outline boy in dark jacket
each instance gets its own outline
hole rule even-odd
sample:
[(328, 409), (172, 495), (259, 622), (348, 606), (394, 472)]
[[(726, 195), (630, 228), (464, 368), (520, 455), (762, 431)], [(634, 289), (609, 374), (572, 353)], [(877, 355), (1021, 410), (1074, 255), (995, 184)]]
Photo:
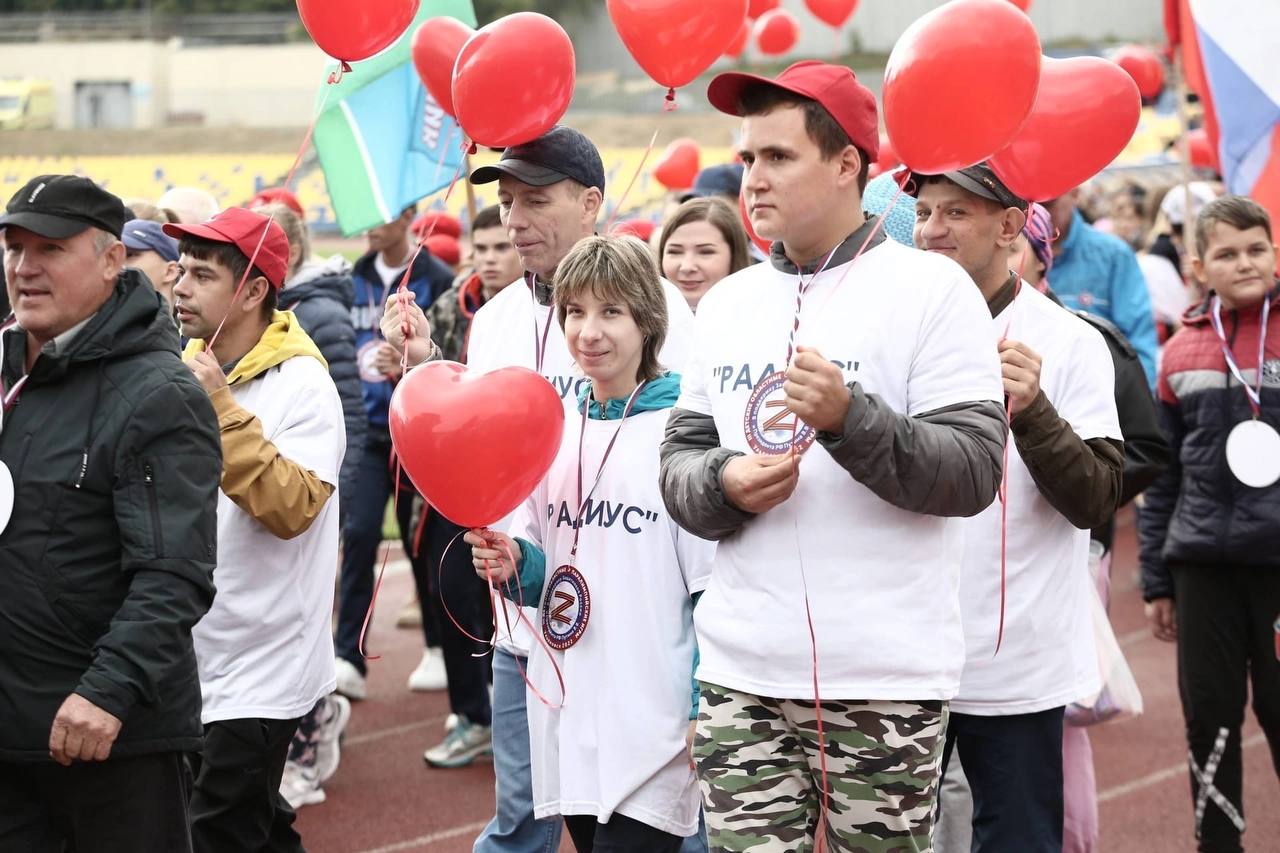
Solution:
[(1209, 293), (1205, 301), (1187, 313), (1183, 327), (1166, 345), (1158, 383), (1159, 413), (1174, 450), (1172, 464), (1147, 491), (1140, 522), (1143, 593), (1155, 637), (1178, 643), (1179, 683), (1189, 745), (1199, 851), (1239, 851), (1244, 828), (1240, 731), (1246, 699), (1246, 672), (1252, 683), (1254, 708), (1280, 774), (1280, 466), (1280, 297), (1275, 286), (1276, 252), (1267, 211), (1246, 197), (1226, 196), (1204, 206), (1196, 221), (1194, 272)]

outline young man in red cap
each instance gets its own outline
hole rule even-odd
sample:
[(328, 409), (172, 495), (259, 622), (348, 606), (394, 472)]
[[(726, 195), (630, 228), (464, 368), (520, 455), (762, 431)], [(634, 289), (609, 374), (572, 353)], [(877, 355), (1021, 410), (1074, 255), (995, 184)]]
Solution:
[[(725, 278), (698, 306), (692, 356), (662, 450), (662, 487), (667, 508), (687, 531), (719, 541), (711, 583), (694, 613), (701, 654), (702, 701), (695, 746), (712, 849), (778, 852), (810, 848), (821, 815), (831, 849), (928, 850), (948, 711), (965, 660), (958, 591), (960, 517), (974, 515), (992, 503), (999, 485), (1005, 425), (998, 360), (984, 329), (991, 320), (980, 296), (959, 265), (885, 239), (879, 221), (864, 219), (860, 196), (879, 146), (875, 98), (846, 67), (801, 61), (773, 80), (733, 72), (714, 79), (707, 96), (720, 111), (743, 117), (740, 147), (747, 209), (755, 232), (774, 241), (771, 260)], [(822, 750), (814, 699), (821, 699)]]
[(217, 594), (212, 608), (193, 632), (202, 689), (206, 747), (196, 760), (191, 819), (195, 851), (302, 850), (292, 811), (279, 792), (287, 751), (299, 719), (336, 687), (330, 623), (339, 538), (336, 486), (346, 440), (341, 402), (320, 352), (291, 313), (274, 310), (287, 269), (289, 246), (282, 228), (262, 215), (233, 207), (201, 225), (166, 225), (165, 231), (179, 240), (182, 275), (175, 288), (177, 314), (184, 335), (192, 339), (183, 357), (207, 393), (218, 417), (224, 464), (218, 510)]

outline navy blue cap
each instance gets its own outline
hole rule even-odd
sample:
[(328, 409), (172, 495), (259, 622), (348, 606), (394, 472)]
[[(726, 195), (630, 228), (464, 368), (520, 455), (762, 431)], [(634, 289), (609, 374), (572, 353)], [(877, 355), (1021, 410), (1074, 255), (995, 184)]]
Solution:
[(693, 187), (681, 197), (681, 202), (693, 198), (723, 195), (735, 198), (739, 195), (745, 167), (740, 163), (709, 165), (697, 174)]
[(497, 164), (477, 168), (470, 175), (471, 184), (482, 184), (497, 181), (502, 174), (507, 174), (526, 184), (533, 186), (548, 186), (570, 178), (587, 187), (597, 187), (603, 195), (605, 188), (605, 172), (598, 149), (584, 134), (567, 126), (555, 126), (545, 134), (529, 142), (506, 148)]
[(178, 242), (164, 233), (162, 224), (148, 220), (134, 219), (125, 223), (121, 238), (127, 250), (140, 251), (154, 251), (167, 261), (177, 261), (179, 257)]

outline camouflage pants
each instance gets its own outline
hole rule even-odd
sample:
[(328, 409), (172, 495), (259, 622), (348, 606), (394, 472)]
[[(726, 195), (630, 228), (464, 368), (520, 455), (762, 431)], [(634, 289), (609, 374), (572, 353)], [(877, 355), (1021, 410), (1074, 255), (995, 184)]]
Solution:
[[(822, 781), (814, 702), (756, 697), (704, 682), (694, 744), (711, 850), (721, 853), (788, 853), (813, 850), (819, 820), (818, 793)], [(822, 701), (822, 715), (829, 792), (824, 805), (826, 849), (834, 853), (928, 853), (948, 712), (945, 702)]]

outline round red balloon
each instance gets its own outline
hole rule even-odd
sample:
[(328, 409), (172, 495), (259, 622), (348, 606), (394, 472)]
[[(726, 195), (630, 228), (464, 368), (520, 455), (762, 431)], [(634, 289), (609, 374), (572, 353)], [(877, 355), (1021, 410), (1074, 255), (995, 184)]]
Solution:
[(1031, 21), (1006, 0), (954, 0), (917, 19), (898, 39), (887, 63), (883, 92), (885, 125), (899, 158), (915, 171), (931, 174), (965, 168), (986, 159), (1009, 144), (1031, 112), (1039, 82), (1041, 57), (1039, 40)]
[(893, 147), (891, 142), (885, 134), (881, 134), (878, 156), (875, 164), (881, 172), (889, 171), (894, 169), (902, 163)]
[(731, 44), (726, 50), (724, 55), (736, 59), (741, 56), (746, 46), (754, 22), (749, 18), (743, 20), (738, 32)]
[(805, 0), (805, 5), (814, 16), (831, 27), (839, 29), (847, 22), (856, 9), (859, 0)]
[(1155, 53), (1149, 49), (1138, 45), (1128, 45), (1118, 49), (1111, 59), (1132, 77), (1142, 98), (1146, 100), (1155, 100), (1163, 89), (1165, 77), (1163, 64)]
[(412, 43), (412, 58), (418, 74), (433, 98), (448, 115), (455, 116), (452, 98), (452, 74), (458, 56), (463, 46), (475, 31), (465, 24), (452, 18), (443, 16), (428, 19), (421, 24), (414, 35)]
[(793, 49), (799, 37), (799, 24), (791, 12), (781, 9), (775, 9), (767, 12), (757, 20), (754, 26), (754, 33), (757, 46), (763, 54), (771, 56), (784, 55)]
[(1033, 113), (1012, 143), (990, 159), (992, 168), (1011, 191), (1030, 201), (1046, 201), (1060, 196), (1091, 178), (1114, 160), (1125, 149), (1137, 126), (1142, 107), (1134, 81), (1113, 63), (1098, 57), (1078, 57), (1060, 60), (1044, 58), (1039, 89)]
[(542, 376), (522, 367), (507, 367), (487, 373), (470, 372), (463, 365), (452, 362), (433, 362), (409, 372), (398, 385), (389, 404), (389, 427), (396, 454), (414, 485), (432, 506), (453, 523), (469, 528), (484, 527), (501, 520), (524, 501), (543, 478), (559, 451), (565, 420), (564, 409), (558, 394)]
[(621, 40), (644, 71), (659, 84), (672, 89), (684, 86), (696, 79), (732, 46), (746, 14), (747, 0), (607, 0), (607, 9)]
[(685, 189), (692, 187), (700, 166), (700, 150), (696, 141), (688, 138), (680, 138), (669, 144), (654, 168), (653, 174), (656, 180), (669, 190)]
[(780, 0), (749, 0), (747, 10), (747, 17), (753, 19), (757, 19), (767, 12), (777, 8), (781, 5)]
[(452, 97), (456, 117), (465, 134), (476, 144), (493, 148), (503, 148), (536, 139), (557, 123), (567, 110), (574, 91), (575, 60), (572, 42), (557, 22), (539, 13), (519, 12), (499, 19), (478, 30), (463, 46), (453, 70)]
[(306, 30), (320, 49), (333, 58), (342, 62), (350, 63), (365, 59), (387, 48), (404, 33), (416, 15), (419, 7), (419, 0), (320, 0), (296, 0), (299, 15)]
[(1218, 171), (1218, 160), (1208, 133), (1203, 126), (1192, 130), (1187, 133), (1188, 158), (1191, 165), (1196, 168)]

